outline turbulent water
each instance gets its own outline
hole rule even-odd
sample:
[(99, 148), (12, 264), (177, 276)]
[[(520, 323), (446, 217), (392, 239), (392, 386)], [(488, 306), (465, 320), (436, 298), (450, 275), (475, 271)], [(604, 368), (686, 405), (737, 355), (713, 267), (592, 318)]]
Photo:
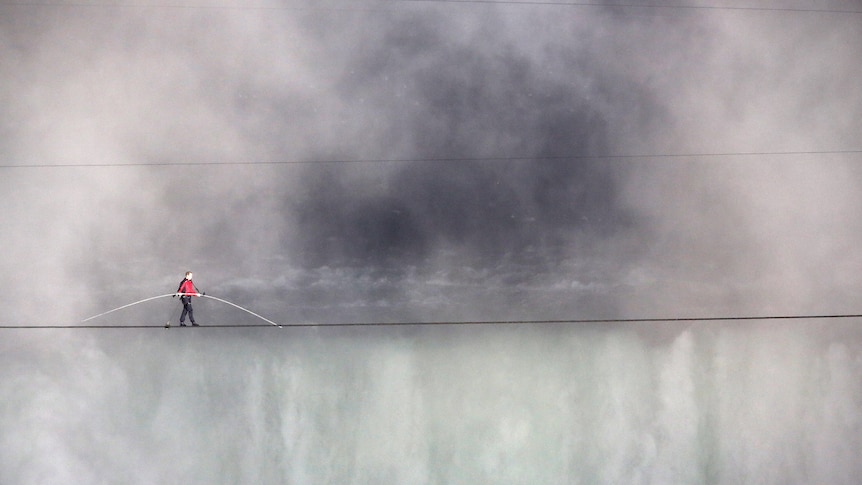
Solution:
[(109, 337), (72, 331), (24, 331), (13, 340), (30, 343), (3, 348), (2, 477), (3, 483), (742, 483), (853, 483), (862, 469), (858, 454), (862, 421), (862, 332), (854, 323), (806, 321), (789, 323), (588, 325), (584, 326), (367, 328), (350, 330), (329, 328), (180, 329), (101, 330), (123, 334), (109, 347), (100, 345)]

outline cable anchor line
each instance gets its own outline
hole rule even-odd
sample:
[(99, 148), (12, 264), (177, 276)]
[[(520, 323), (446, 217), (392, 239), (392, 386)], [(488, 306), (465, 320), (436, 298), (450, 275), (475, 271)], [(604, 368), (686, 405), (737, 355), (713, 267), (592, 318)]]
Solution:
[(283, 325), (279, 324), (260, 315), (248, 309), (224, 299), (204, 294), (192, 293), (170, 293), (142, 299), (98, 314), (84, 319), (79, 323), (84, 323), (129, 307), (157, 299), (161, 298), (179, 296), (199, 296), (199, 297), (212, 299), (231, 306), (250, 314), (270, 324), (279, 328), (283, 328)]

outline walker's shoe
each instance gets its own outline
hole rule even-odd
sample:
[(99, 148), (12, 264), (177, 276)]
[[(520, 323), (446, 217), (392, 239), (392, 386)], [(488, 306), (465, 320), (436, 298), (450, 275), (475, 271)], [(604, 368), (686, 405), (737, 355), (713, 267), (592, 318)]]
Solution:
[(180, 326), (187, 326), (185, 323), (181, 322), (180, 321)]
[(192, 322), (192, 326), (198, 327), (199, 325), (199, 324)]

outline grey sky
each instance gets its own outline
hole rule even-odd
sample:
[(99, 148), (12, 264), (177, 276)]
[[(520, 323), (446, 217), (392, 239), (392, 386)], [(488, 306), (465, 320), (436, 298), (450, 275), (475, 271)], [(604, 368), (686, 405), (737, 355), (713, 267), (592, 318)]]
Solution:
[[(270, 3), (254, 8), (177, 5), (0, 5), (0, 191), (0, 300), (5, 325), (67, 324), (137, 299), (170, 292), (189, 268), (201, 288), (281, 322), (406, 321), (858, 313), (862, 197), (859, 158), (862, 14), (787, 11), (783, 9), (857, 10), (858, 2), (746, 2), (763, 10), (731, 8), (658, 8), (428, 2)], [(6, 331), (1, 343), (0, 480), (5, 483), (103, 483), (136, 477), (138, 483), (332, 483), (535, 483), (788, 482), (850, 483), (862, 469), (847, 449), (858, 449), (861, 339), (852, 322), (805, 322), (789, 324), (380, 329), (168, 332)], [(162, 324), (177, 308), (161, 301), (112, 314), (103, 324)], [(201, 323), (251, 323), (247, 316), (207, 300), (195, 303)]]

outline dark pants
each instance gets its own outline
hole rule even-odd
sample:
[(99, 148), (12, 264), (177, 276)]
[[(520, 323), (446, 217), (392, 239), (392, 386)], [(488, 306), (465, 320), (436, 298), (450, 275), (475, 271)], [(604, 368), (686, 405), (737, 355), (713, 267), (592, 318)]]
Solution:
[(189, 318), (189, 319), (194, 325), (195, 321), (193, 314), (193, 309), (191, 303), (191, 296), (182, 296), (181, 300), (183, 304), (183, 310), (180, 317), (180, 324), (184, 323), (187, 313)]

